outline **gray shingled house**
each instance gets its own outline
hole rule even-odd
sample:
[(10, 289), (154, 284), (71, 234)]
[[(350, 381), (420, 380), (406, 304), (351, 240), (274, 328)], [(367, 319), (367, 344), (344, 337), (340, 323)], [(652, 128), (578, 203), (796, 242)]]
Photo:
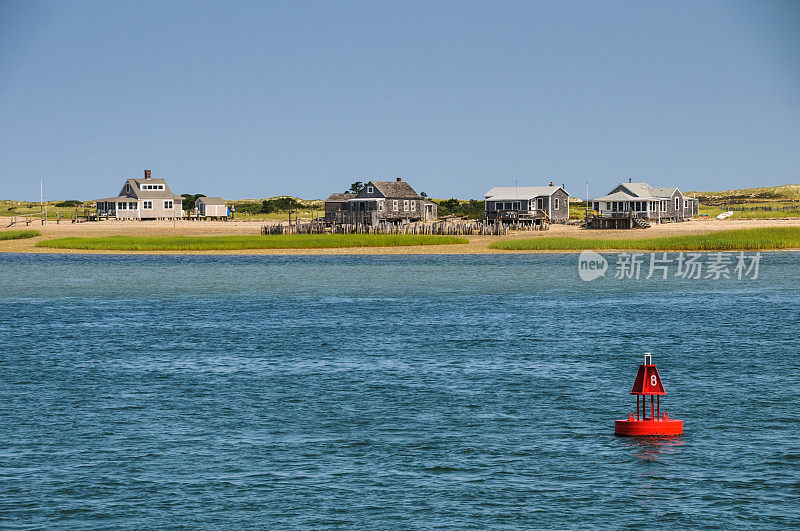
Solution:
[(524, 223), (537, 224), (543, 222), (550, 222), (565, 223), (569, 217), (569, 202), (570, 194), (561, 186), (556, 186), (552, 181), (549, 186), (519, 187), (494, 187), (485, 194), (485, 217), (488, 222), (515, 223)]
[(118, 196), (96, 200), (96, 207), (99, 216), (120, 219), (178, 219), (182, 217), (182, 197), (172, 193), (169, 187), (164, 179), (151, 179), (151, 170), (144, 170), (144, 179), (127, 179)]
[(347, 210), (348, 201), (351, 199), (356, 197), (356, 193), (333, 193), (325, 201), (325, 222), (330, 224), (342, 217), (341, 213)]
[(698, 215), (699, 201), (683, 195), (677, 187), (653, 187), (646, 183), (620, 183), (606, 195), (596, 198), (592, 202), (592, 206), (598, 218), (620, 218), (661, 222), (670, 221), (680, 221)]
[(437, 214), (437, 205), (431, 201), (427, 201), (417, 194), (409, 184), (397, 177), (396, 181), (369, 181), (360, 192), (353, 197), (345, 197), (352, 194), (334, 194), (326, 200), (326, 220), (348, 223), (362, 223), (372, 225), (384, 222), (392, 223), (436, 220)]

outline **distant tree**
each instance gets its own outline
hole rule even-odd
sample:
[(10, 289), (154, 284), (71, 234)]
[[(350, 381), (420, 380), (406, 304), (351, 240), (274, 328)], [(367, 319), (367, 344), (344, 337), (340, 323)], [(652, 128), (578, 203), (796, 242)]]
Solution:
[(352, 183), (349, 190), (346, 192), (358, 194), (365, 187), (364, 183), (360, 181), (355, 181), (357, 182)]
[(181, 197), (183, 196), (182, 209), (188, 212), (195, 208), (196, 200), (201, 197), (207, 197), (203, 194), (182, 194)]
[(261, 212), (266, 213), (287, 212), (303, 206), (303, 204), (294, 198), (290, 197), (280, 197), (262, 201), (261, 206)]
[(428, 198), (428, 194), (424, 191), (420, 193), (420, 195), (423, 199), (427, 199)]

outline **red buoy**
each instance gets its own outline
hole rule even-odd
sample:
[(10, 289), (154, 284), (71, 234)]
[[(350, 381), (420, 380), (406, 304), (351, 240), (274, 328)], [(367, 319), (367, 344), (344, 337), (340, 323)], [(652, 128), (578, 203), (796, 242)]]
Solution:
[[(629, 413), (628, 420), (615, 420), (615, 434), (627, 436), (674, 436), (683, 434), (683, 420), (670, 419), (668, 412), (660, 413), (660, 396), (666, 394), (655, 364), (652, 363), (652, 357), (650, 353), (645, 353), (645, 363), (639, 366), (638, 373), (631, 394), (637, 396), (637, 404), (636, 413)], [(647, 396), (650, 396), (650, 415), (647, 417)], [(640, 396), (642, 397), (640, 409)]]

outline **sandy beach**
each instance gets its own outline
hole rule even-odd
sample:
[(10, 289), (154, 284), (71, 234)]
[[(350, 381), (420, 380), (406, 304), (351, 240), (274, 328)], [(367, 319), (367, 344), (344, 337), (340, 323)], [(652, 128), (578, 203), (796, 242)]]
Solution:
[(679, 223), (655, 225), (648, 229), (632, 230), (590, 230), (571, 225), (552, 225), (548, 231), (536, 232), (519, 232), (504, 236), (468, 236), (469, 244), (403, 247), (316, 249), (254, 249), (231, 251), (157, 251), (150, 252), (65, 250), (35, 247), (37, 242), (44, 239), (67, 237), (94, 237), (114, 235), (145, 236), (172, 236), (257, 235), (265, 222), (231, 221), (108, 221), (77, 223), (49, 221), (45, 226), (38, 222), (26, 227), (24, 223), (9, 227), (11, 218), (0, 218), (0, 231), (33, 229), (41, 232), (42, 236), (28, 239), (0, 241), (0, 252), (31, 253), (133, 254), (307, 255), (414, 254), (498, 254), (543, 251), (506, 251), (489, 248), (490, 243), (501, 240), (553, 236), (564, 236), (581, 238), (628, 239), (711, 233), (716, 231), (768, 227), (800, 227), (800, 219), (728, 220), (695, 220)]

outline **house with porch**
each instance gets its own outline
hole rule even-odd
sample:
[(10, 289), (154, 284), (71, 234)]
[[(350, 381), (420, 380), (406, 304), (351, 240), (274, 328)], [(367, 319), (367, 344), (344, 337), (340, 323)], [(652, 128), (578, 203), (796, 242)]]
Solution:
[(357, 194), (353, 193), (334, 193), (325, 200), (324, 209), (325, 207), (325, 214), (324, 219), (326, 224), (330, 224), (338, 220), (336, 218), (341, 218), (341, 213), (348, 210), (348, 201), (356, 197)]
[(431, 221), (437, 219), (438, 209), (436, 204), (421, 197), (408, 183), (397, 177), (396, 181), (370, 181), (356, 194), (334, 194), (325, 202), (326, 222), (331, 223), (358, 223), (370, 225), (376, 225), (380, 223), (406, 223), (420, 221)]
[(607, 194), (592, 200), (592, 207), (595, 213), (589, 225), (595, 228), (632, 228), (636, 226), (644, 227), (653, 222), (661, 223), (682, 221), (698, 215), (699, 205), (699, 200), (683, 195), (677, 187), (653, 187), (646, 183), (633, 183), (630, 179), (628, 183), (620, 183)]
[(519, 187), (494, 187), (485, 194), (485, 218), (487, 222), (534, 224), (549, 223), (565, 223), (569, 217), (569, 201), (570, 195), (563, 186), (556, 186), (553, 181), (547, 186)]
[(127, 179), (118, 195), (113, 197), (95, 200), (98, 217), (103, 217), (119, 219), (182, 219), (182, 197), (172, 193), (169, 187), (164, 179), (152, 179), (150, 170), (144, 170), (144, 179)]

